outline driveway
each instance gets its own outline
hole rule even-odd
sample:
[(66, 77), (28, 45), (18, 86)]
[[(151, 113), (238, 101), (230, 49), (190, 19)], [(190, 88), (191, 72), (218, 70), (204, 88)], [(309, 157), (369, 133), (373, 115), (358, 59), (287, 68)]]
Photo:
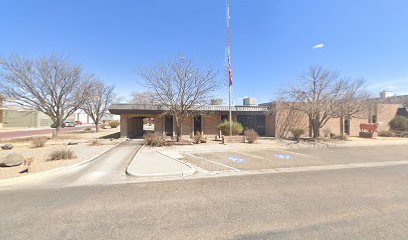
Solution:
[(113, 148), (106, 153), (89, 162), (77, 165), (68, 166), (49, 173), (41, 173), (15, 179), (8, 181), (0, 181), (0, 189), (19, 189), (42, 188), (56, 188), (89, 185), (112, 184), (119, 183), (127, 181), (126, 168), (133, 157), (142, 145), (137, 141), (126, 141)]
[[(47, 128), (45, 129), (40, 129), (20, 130), (14, 130), (0, 131), (0, 140), (5, 139), (10, 139), (17, 138), (34, 136), (39, 135), (43, 135), (50, 134), (50, 136), (55, 129), (53, 128)], [(94, 127), (91, 125), (85, 125), (87, 126), (82, 125), (84, 126), (69, 127), (63, 128), (61, 129), (61, 133), (82, 130), (88, 127)]]

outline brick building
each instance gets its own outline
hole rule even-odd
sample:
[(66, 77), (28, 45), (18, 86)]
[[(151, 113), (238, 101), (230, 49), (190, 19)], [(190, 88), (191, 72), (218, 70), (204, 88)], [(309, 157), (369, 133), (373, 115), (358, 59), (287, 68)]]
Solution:
[[(275, 103), (268, 103), (257, 105), (247, 100), (244, 105), (232, 107), (233, 120), (241, 123), (244, 128), (253, 128), (262, 136), (269, 136), (273, 137), (290, 135), (289, 130), (294, 127), (304, 129), (309, 132), (309, 124), (307, 115), (302, 112), (298, 112), (291, 115), (285, 110), (279, 109)], [(176, 123), (172, 116), (164, 115), (166, 111), (163, 106), (159, 105), (139, 104), (114, 104), (109, 107), (110, 113), (120, 115), (120, 127), (121, 137), (128, 137), (130, 138), (140, 136), (146, 131), (153, 131), (171, 137), (176, 136)], [(182, 133), (182, 137), (192, 137), (197, 131), (204, 135), (211, 136), (221, 135), (217, 127), (221, 122), (228, 119), (228, 106), (214, 105), (207, 105), (201, 107), (194, 111), (189, 113), (189, 116), (184, 123)], [(359, 127), (360, 123), (381, 123), (378, 130), (389, 130), (389, 123), (395, 116), (401, 107), (401, 104), (389, 103), (385, 103), (374, 101), (366, 111), (360, 113), (359, 116), (348, 119), (344, 119), (344, 133), (353, 136), (358, 136), (360, 131)], [(321, 130), (326, 128), (336, 135), (340, 135), (340, 118), (330, 118)]]
[[(113, 104), (109, 109), (110, 113), (120, 115), (120, 127), (121, 137), (134, 137), (142, 135), (146, 131), (153, 131), (171, 137), (176, 136), (176, 123), (172, 116), (164, 115), (165, 111), (161, 105), (121, 104)], [(193, 136), (197, 131), (205, 135), (212, 136), (219, 135), (218, 125), (223, 121), (228, 119), (229, 110), (229, 106), (210, 105), (200, 107), (194, 111), (189, 113), (189, 117), (184, 122), (182, 132), (182, 136)], [(234, 106), (232, 109), (232, 116), (234, 121), (241, 122), (244, 127), (254, 129), (261, 135), (267, 135), (265, 127), (266, 116), (269, 114), (269, 108), (266, 106)]]

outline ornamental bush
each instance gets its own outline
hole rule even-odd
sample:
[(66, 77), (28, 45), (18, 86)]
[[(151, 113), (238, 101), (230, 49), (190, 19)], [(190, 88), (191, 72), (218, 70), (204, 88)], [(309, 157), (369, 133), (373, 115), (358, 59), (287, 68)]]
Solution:
[(290, 129), (290, 131), (292, 134), (295, 140), (298, 141), (300, 140), (300, 136), (304, 134), (305, 134), (305, 130), (301, 128), (294, 128)]
[(157, 133), (149, 132), (145, 134), (144, 135), (144, 140), (146, 145), (161, 147), (162, 146), (166, 146), (167, 144), (165, 137), (161, 134)]
[(248, 143), (253, 143), (257, 140), (258, 136), (258, 133), (253, 129), (246, 129), (244, 132), (244, 134)]
[(389, 124), (392, 130), (403, 131), (408, 131), (408, 118), (403, 116), (395, 116), (390, 122)]
[[(218, 125), (218, 129), (221, 131), (222, 135), (228, 136), (229, 135), (230, 127), (230, 123), (229, 121), (225, 121)], [(234, 122), (233, 120), (232, 125), (232, 135), (239, 135), (242, 133), (243, 129), (242, 125), (238, 122)]]
[(110, 121), (109, 124), (111, 128), (117, 128), (120, 124), (121, 123), (117, 120), (112, 120), (114, 121)]
[(390, 131), (382, 130), (384, 131), (379, 131), (378, 134), (378, 136), (385, 137), (393, 137), (394, 135), (395, 134), (391, 131)]

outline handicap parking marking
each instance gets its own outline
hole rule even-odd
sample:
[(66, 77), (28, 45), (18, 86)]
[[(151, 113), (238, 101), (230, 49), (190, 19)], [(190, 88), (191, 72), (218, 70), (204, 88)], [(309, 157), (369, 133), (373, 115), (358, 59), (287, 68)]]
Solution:
[(296, 155), (307, 157), (311, 156), (306, 154), (305, 154), (292, 151), (286, 150), (279, 150), (282, 152), (290, 153)]
[(265, 158), (258, 156), (254, 155), (241, 152), (236, 152), (236, 153), (244, 155), (251, 157), (258, 158), (258, 159), (267, 160)]
[(286, 154), (273, 154), (272, 156), (276, 158), (287, 160), (290, 160), (291, 158), (291, 156)]
[(236, 163), (241, 163), (245, 162), (245, 160), (241, 158), (234, 156), (230, 156), (229, 155), (228, 160), (232, 161)]
[(209, 160), (205, 158), (197, 156), (192, 154), (187, 153), (183, 153), (185, 154), (192, 157), (207, 161), (214, 164), (221, 166), (237, 171), (242, 171), (238, 169), (224, 164)]

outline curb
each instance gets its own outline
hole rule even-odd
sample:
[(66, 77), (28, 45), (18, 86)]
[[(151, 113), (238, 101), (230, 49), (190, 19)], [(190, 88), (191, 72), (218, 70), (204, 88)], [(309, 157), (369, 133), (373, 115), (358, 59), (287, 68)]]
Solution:
[[(135, 155), (129, 165), (126, 170), (126, 174), (129, 176), (134, 177), (155, 177), (174, 176), (179, 176), (180, 174), (180, 172), (163, 173), (143, 174), (135, 173), (131, 171), (129, 171), (129, 166), (133, 163), (131, 162), (135, 161), (139, 153), (144, 147), (146, 145), (143, 145)], [(186, 162), (181, 161), (175, 158), (169, 156), (165, 154), (158, 151), (156, 151), (156, 152), (165, 156), (171, 159), (179, 162), (189, 167), (190, 169), (189, 171), (181, 172), (181, 177), (188, 176), (194, 175), (197, 171), (193, 166)]]
[(52, 169), (36, 173), (34, 173), (30, 175), (23, 176), (0, 180), (0, 186), (4, 184), (12, 183), (19, 180), (25, 180), (34, 177), (36, 177), (56, 172), (66, 169), (68, 169), (86, 164), (93, 161), (103, 155), (110, 151), (121, 143), (117, 143), (110, 148), (88, 159), (84, 160), (80, 162), (69, 165), (67, 165)]
[[(23, 139), (35, 137), (48, 136), (53, 133), (45, 133), (43, 134), (37, 134), (25, 136), (16, 137), (8, 138), (1, 138), (0, 141), (20, 140), (22, 140)], [(86, 127), (82, 126), (83, 127), (76, 127), (81, 129), (71, 130), (73, 131), (68, 131), (68, 133), (75, 132), (83, 131)], [(48, 128), (43, 128), (45, 129), (37, 129), (40, 130), (48, 130)], [(38, 130), (36, 129), (32, 129), (33, 131)], [(19, 130), (22, 131), (26, 131), (24, 130)], [(15, 131), (11, 131), (9, 132), (13, 132)], [(1, 134), (1, 130), (0, 132)]]

